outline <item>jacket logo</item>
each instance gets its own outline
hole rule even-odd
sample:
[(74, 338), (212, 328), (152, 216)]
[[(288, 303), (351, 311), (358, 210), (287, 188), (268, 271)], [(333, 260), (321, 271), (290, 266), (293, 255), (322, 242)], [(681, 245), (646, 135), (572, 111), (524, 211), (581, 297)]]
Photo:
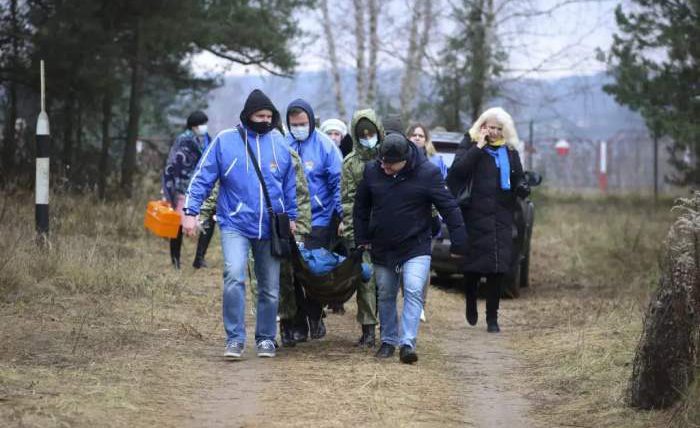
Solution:
[(272, 161), (270, 164), (270, 171), (273, 172), (277, 172), (278, 168), (278, 164), (276, 162)]
[(311, 160), (306, 160), (304, 164), (306, 169), (308, 170), (312, 170), (314, 165), (314, 162)]

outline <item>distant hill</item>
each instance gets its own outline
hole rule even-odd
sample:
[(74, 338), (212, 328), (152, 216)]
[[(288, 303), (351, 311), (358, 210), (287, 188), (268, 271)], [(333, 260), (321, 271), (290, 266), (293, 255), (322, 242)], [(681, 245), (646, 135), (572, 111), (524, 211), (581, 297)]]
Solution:
[[(491, 101), (488, 106), (500, 105), (510, 112), (516, 121), (521, 140), (528, 137), (528, 122), (533, 119), (535, 138), (581, 138), (597, 140), (607, 138), (621, 130), (645, 130), (644, 123), (638, 114), (618, 105), (612, 97), (602, 91), (602, 86), (611, 79), (604, 74), (600, 74), (549, 79), (526, 79), (502, 83), (505, 97)], [(290, 101), (299, 97), (307, 99), (313, 106), (317, 116), (323, 119), (337, 116), (330, 74), (324, 71), (300, 72), (292, 79), (270, 76), (227, 76), (222, 86), (211, 93), (207, 112), (210, 118), (210, 127), (214, 132), (235, 125), (246, 97), (251, 90), (259, 88), (269, 95), (282, 114)], [(398, 99), (401, 71), (397, 69), (380, 71), (378, 78), (380, 104), (384, 110), (398, 108)], [(352, 112), (355, 108), (355, 86), (353, 70), (347, 70), (341, 74), (346, 95), (346, 108)], [(433, 81), (425, 77), (421, 83), (421, 100), (435, 100)], [(441, 121), (429, 112), (424, 112), (419, 119), (438, 125)]]

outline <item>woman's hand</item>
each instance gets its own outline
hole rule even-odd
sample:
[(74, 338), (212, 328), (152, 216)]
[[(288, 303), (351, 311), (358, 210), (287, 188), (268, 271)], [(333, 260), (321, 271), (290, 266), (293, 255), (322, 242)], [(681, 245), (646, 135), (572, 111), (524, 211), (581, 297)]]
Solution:
[(487, 142), (486, 138), (489, 134), (488, 128), (486, 127), (481, 127), (479, 133), (479, 138), (477, 142), (477, 147), (481, 149), (486, 146)]

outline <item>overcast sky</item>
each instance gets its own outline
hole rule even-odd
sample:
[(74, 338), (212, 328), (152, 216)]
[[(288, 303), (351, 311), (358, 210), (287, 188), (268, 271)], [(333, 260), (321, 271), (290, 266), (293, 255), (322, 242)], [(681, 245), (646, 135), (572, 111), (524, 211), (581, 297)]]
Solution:
[[(507, 67), (511, 76), (548, 77), (576, 74), (588, 74), (603, 70), (605, 66), (594, 58), (596, 48), (608, 49), (615, 31), (614, 10), (619, 1), (601, 0), (495, 0), (496, 7), (504, 1), (509, 1), (508, 5), (496, 20), (504, 19), (497, 27), (509, 56)], [(405, 50), (410, 14), (407, 6), (408, 0), (380, 1), (382, 8), (379, 21), (380, 33), (385, 51), (379, 54), (380, 67), (394, 67), (402, 65), (393, 53)], [(300, 26), (308, 34), (305, 38), (294, 43), (293, 49), (299, 62), (298, 71), (327, 69), (325, 41), (321, 33), (320, 12), (306, 10), (298, 16)], [(338, 48), (343, 66), (353, 67), (353, 56), (354, 48), (352, 34), (353, 18), (349, 0), (329, 0), (330, 8), (337, 39)], [(436, 18), (431, 35), (430, 54), (434, 56), (439, 52), (445, 37), (454, 31), (454, 24), (449, 18), (450, 2), (459, 0), (443, 0), (433, 2), (433, 8), (442, 15)], [(232, 65), (207, 53), (201, 53), (191, 60), (196, 73), (223, 72), (227, 74), (260, 73), (258, 69)], [(506, 19), (514, 13), (527, 14), (534, 11), (545, 12), (534, 16)]]

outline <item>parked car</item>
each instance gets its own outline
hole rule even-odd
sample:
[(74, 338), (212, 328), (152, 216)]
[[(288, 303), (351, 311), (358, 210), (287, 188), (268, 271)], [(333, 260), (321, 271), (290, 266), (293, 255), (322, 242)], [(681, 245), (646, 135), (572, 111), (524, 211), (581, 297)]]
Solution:
[[(520, 288), (529, 287), (529, 273), (531, 240), (535, 214), (535, 206), (529, 197), (525, 198), (518, 197), (514, 217), (513, 239), (514, 249), (511, 269), (506, 278), (503, 291), (505, 295), (515, 298), (520, 295)], [(432, 258), (431, 268), (439, 278), (447, 279), (457, 274), (461, 275), (459, 264), (455, 259), (450, 257), (450, 244), (449, 235), (446, 227), (443, 223), (441, 236), (435, 240)], [(452, 164), (457, 148), (462, 137), (461, 133), (445, 132), (431, 132), (432, 141), (438, 152), (442, 155), (448, 167)], [(531, 171), (525, 171), (525, 178), (531, 187), (538, 186), (543, 179), (540, 175)]]

